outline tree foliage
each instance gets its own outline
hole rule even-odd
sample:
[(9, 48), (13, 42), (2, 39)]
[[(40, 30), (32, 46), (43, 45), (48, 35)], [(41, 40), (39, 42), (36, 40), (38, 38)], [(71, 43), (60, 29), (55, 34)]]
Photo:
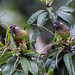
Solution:
[[(52, 44), (47, 45), (43, 50), (43, 51), (40, 52), (42, 53), (39, 53), (34, 50), (24, 50), (23, 52), (19, 52), (19, 48), (17, 48), (15, 42), (14, 44), (13, 38), (12, 38), (10, 33), (9, 32), (10, 28), (9, 26), (6, 34), (5, 43), (5, 45), (3, 45), (0, 41), (0, 55), (1, 53), (0, 60), (0, 67), (1, 69), (0, 74), (5, 75), (20, 75), (18, 74), (23, 75), (74, 75), (75, 69), (75, 60), (74, 62), (75, 56), (75, 38), (73, 38), (75, 35), (73, 35), (68, 38), (67, 37), (66, 43), (64, 46), (64, 41), (58, 36), (56, 36), (56, 39), (59, 41), (53, 41)], [(72, 26), (73, 28), (74, 24), (74, 19), (72, 15), (72, 14), (75, 10), (75, 8), (70, 7), (69, 4), (73, 3), (72, 2), (72, 0), (66, 0), (65, 4), (57, 9), (56, 11), (53, 6), (52, 4), (56, 1), (50, 0), (39, 0), (44, 4), (45, 4), (47, 8), (44, 10), (40, 10), (31, 15), (31, 16), (28, 20), (27, 24), (28, 24), (27, 28), (31, 26), (32, 24), (32, 26), (36, 26), (38, 28), (34, 29), (34, 34), (33, 32), (32, 39), (34, 41), (30, 41), (34, 48), (35, 48), (35, 45), (36, 41), (35, 41), (39, 35), (42, 29), (43, 28), (50, 32), (51, 33), (55, 36), (55, 34), (46, 28), (44, 26), (48, 19), (49, 20), (53, 23), (53, 22), (58, 20), (63, 22), (64, 23), (69, 27)], [(44, 54), (43, 52), (45, 51), (46, 53)], [(62, 42), (62, 43), (60, 42), (61, 40)], [(35, 23), (37, 24), (34, 24)]]

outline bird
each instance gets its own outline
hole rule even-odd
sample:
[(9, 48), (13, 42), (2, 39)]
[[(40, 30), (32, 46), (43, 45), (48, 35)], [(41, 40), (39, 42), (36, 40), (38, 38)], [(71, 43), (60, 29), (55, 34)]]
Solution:
[(17, 47), (19, 47), (21, 45), (25, 45), (26, 46), (25, 49), (29, 50), (30, 48), (30, 38), (28, 33), (25, 29), (24, 31), (23, 28), (22, 28), (18, 25), (12, 25), (11, 27), (10, 25), (10, 29), (9, 34), (10, 32), (12, 36), (14, 41), (15, 42)]
[(70, 36), (70, 32), (66, 27), (64, 23), (60, 21), (54, 21), (53, 23), (53, 27), (54, 26), (56, 30), (55, 34), (62, 38), (64, 40), (65, 40)]

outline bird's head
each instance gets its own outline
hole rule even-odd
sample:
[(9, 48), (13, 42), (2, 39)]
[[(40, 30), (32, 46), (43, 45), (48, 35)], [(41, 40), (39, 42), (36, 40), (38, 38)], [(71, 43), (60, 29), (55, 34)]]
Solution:
[(17, 32), (18, 34), (21, 29), (22, 31), (22, 28), (18, 25), (13, 25), (11, 26), (10, 27), (10, 31), (9, 32), (14, 36)]
[(54, 20), (53, 25), (56, 29), (60, 28), (58, 29), (62, 28), (62, 25), (63, 23), (59, 21), (55, 21)]

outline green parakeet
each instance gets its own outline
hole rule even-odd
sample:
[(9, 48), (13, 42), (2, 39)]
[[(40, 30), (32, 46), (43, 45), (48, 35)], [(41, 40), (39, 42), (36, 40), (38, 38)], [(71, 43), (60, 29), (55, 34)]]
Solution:
[(17, 47), (18, 47), (23, 44), (25, 44), (27, 50), (28, 49), (29, 51), (30, 47), (30, 38), (27, 31), (23, 30), (19, 25), (14, 25), (10, 26), (10, 32), (12, 35), (13, 39), (15, 42)]
[(54, 21), (53, 24), (56, 29), (56, 31), (55, 35), (57, 35), (57, 36), (62, 38), (62, 40), (67, 40), (67, 39), (70, 35), (70, 34), (69, 30), (65, 27), (64, 23), (63, 23), (60, 21)]

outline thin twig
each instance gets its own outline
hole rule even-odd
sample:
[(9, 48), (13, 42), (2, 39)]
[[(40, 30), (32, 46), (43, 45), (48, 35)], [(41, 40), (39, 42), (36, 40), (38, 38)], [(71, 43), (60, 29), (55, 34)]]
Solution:
[(31, 42), (37, 42), (37, 40), (30, 40), (32, 41), (28, 41), (26, 44), (30, 43)]
[(14, 64), (14, 68), (17, 63), (19, 59), (19, 56), (17, 56), (17, 58)]
[(16, 70), (17, 71), (19, 71), (23, 72), (23, 70), (17, 69)]
[[(45, 27), (41, 25), (41, 27), (49, 32), (53, 35), (56, 35), (54, 33)], [(33, 24), (31, 25), (37, 26), (37, 24)]]
[(60, 49), (56, 57), (56, 66), (58, 70), (58, 65), (57, 62), (59, 61), (57, 61), (59, 54), (63, 51), (63, 47), (62, 49)]
[(5, 52), (8, 48), (5, 48), (3, 52), (0, 57), (1, 58)]
[(8, 12), (5, 12), (1, 14), (0, 17), (1, 17), (7, 13)]
[(45, 49), (46, 51), (46, 48), (50, 47), (48, 46), (53, 46), (55, 44), (49, 44), (43, 48), (40, 53), (41, 54)]
[(52, 35), (56, 35), (54, 33), (45, 27), (42, 26), (42, 28), (46, 30), (52, 34)]

